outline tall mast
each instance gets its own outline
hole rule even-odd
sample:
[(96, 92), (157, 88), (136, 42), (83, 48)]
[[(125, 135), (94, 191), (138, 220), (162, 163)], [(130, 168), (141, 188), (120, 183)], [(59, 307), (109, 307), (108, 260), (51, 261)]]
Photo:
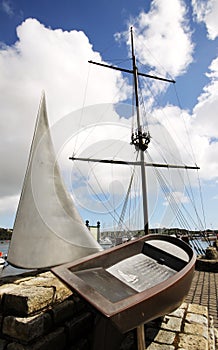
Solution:
[(143, 212), (144, 226), (144, 230), (145, 234), (149, 234), (148, 217), (147, 193), (146, 178), (145, 167), (144, 152), (147, 148), (150, 141), (150, 136), (149, 132), (143, 132), (140, 117), (139, 103), (138, 94), (138, 70), (136, 65), (136, 61), (134, 51), (133, 32), (131, 26), (131, 39), (132, 57), (133, 73), (134, 79), (135, 101), (137, 121), (137, 130), (132, 135), (132, 143), (140, 153), (141, 169), (142, 196), (143, 200)]
[(145, 234), (149, 234), (148, 217), (147, 193), (146, 180), (146, 176), (145, 167), (147, 166), (162, 167), (173, 168), (196, 169), (200, 169), (196, 166), (176, 165), (161, 164), (149, 163), (145, 162), (144, 153), (147, 149), (151, 139), (149, 131), (144, 131), (141, 123), (139, 106), (138, 91), (138, 76), (141, 76), (162, 81), (171, 83), (175, 83), (175, 81), (171, 79), (168, 79), (138, 72), (134, 51), (133, 31), (131, 26), (131, 38), (132, 60), (132, 70), (127, 69), (113, 66), (108, 64), (91, 61), (87, 61), (90, 63), (107, 68), (118, 70), (122, 72), (133, 74), (134, 80), (135, 99), (135, 103), (137, 119), (137, 129), (132, 133), (131, 142), (135, 147), (140, 154), (140, 161), (136, 162), (131, 162), (125, 161), (125, 162), (113, 160), (106, 160), (86, 158), (80, 158), (73, 156), (69, 158), (72, 160), (77, 160), (95, 162), (111, 163), (120, 164), (130, 164), (139, 165), (141, 169), (142, 195), (143, 199), (143, 208), (144, 230)]

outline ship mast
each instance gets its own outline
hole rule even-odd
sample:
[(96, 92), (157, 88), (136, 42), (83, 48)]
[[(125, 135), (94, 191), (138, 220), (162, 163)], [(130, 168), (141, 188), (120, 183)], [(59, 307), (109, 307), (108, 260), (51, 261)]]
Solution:
[(92, 61), (88, 61), (88, 62), (96, 65), (121, 71), (122, 72), (133, 74), (134, 79), (135, 101), (136, 112), (137, 122), (137, 129), (132, 133), (131, 142), (135, 147), (140, 154), (140, 161), (136, 162), (125, 162), (113, 160), (105, 160), (86, 158), (81, 158), (73, 156), (68, 159), (75, 160), (95, 162), (109, 163), (120, 164), (132, 164), (140, 166), (141, 170), (142, 193), (143, 203), (144, 234), (149, 234), (148, 217), (147, 192), (145, 167), (147, 166), (162, 167), (173, 168), (196, 169), (200, 169), (196, 166), (176, 165), (171, 165), (150, 163), (146, 163), (145, 160), (144, 153), (147, 149), (151, 139), (149, 131), (144, 131), (141, 123), (139, 103), (138, 92), (138, 76), (143, 76), (149, 78), (167, 82), (170, 83), (175, 83), (174, 80), (164, 78), (138, 72), (134, 50), (133, 30), (131, 26), (130, 33), (131, 31), (131, 39), (132, 61), (132, 70), (127, 69)]
[(132, 134), (132, 143), (140, 153), (141, 169), (142, 194), (143, 202), (143, 207), (144, 229), (144, 233), (147, 234), (149, 233), (148, 222), (148, 216), (147, 193), (146, 178), (145, 167), (144, 152), (148, 147), (148, 145), (150, 141), (150, 136), (149, 132), (143, 132), (140, 118), (140, 114), (138, 94), (138, 70), (136, 65), (136, 61), (134, 51), (133, 32), (131, 26), (131, 39), (132, 57), (132, 61), (134, 81), (135, 97), (135, 101), (137, 121), (137, 128), (136, 132)]

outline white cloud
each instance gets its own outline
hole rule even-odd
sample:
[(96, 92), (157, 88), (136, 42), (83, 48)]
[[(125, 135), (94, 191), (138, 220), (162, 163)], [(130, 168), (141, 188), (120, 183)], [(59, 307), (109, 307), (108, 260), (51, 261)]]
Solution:
[[(174, 146), (163, 149), (164, 154), (171, 149), (172, 160), (174, 157), (174, 163), (180, 163), (180, 159), (187, 165), (193, 165), (196, 163), (200, 168), (199, 175), (203, 181), (214, 180), (218, 178), (218, 161), (217, 157), (218, 151), (218, 121), (217, 117), (218, 101), (218, 82), (217, 78), (218, 72), (218, 58), (212, 61), (208, 75), (210, 81), (207, 86), (204, 87), (202, 94), (198, 97), (198, 102), (194, 108), (193, 113), (186, 111), (174, 106), (167, 106), (162, 109), (156, 109), (154, 112), (157, 119), (168, 132), (175, 144)], [(166, 135), (165, 144), (169, 143), (169, 136)], [(154, 141), (156, 142), (156, 137), (154, 137)], [(192, 179), (192, 171), (190, 176)], [(157, 135), (157, 141), (159, 136)]]
[(208, 1), (202, 0), (192, 0), (193, 12), (197, 22), (204, 22), (206, 26), (208, 34), (208, 38), (212, 40), (216, 39), (218, 35), (218, 20), (217, 22), (218, 14), (218, 4), (217, 0), (206, 0)]
[[(0, 196), (20, 194), (22, 182), (24, 175), (38, 107), (42, 89), (46, 92), (50, 123), (54, 122), (66, 114), (87, 104), (95, 104), (101, 102), (116, 102), (123, 98), (126, 93), (125, 82), (119, 72), (92, 66), (88, 63), (89, 59), (101, 61), (100, 55), (92, 50), (92, 46), (84, 33), (76, 30), (68, 32), (60, 29), (52, 30), (39, 23), (36, 19), (27, 19), (17, 29), (18, 41), (12, 46), (3, 46), (0, 51), (0, 103), (1, 107), (0, 130), (1, 147), (0, 152), (1, 163), (0, 182)], [(88, 75), (89, 77), (89, 90), (86, 91)], [(123, 83), (123, 91), (120, 95), (120, 87)], [(5, 204), (11, 205), (8, 200)]]
[(212, 61), (212, 62), (209, 68), (209, 72), (207, 75), (210, 81), (204, 88), (202, 94), (198, 97), (198, 102), (193, 111), (193, 119), (192, 124), (193, 130), (193, 134), (195, 134), (195, 140), (197, 141), (195, 145), (197, 151), (197, 155), (199, 160), (199, 164), (202, 164), (202, 171), (201, 176), (205, 179), (209, 180), (212, 179), (216, 179), (218, 176), (218, 163), (217, 159), (218, 147), (218, 121), (217, 117), (218, 101), (218, 57)]
[(218, 97), (217, 90), (218, 86), (218, 82), (216, 80), (216, 82), (209, 84), (204, 90), (204, 91), (200, 97), (198, 102), (194, 109), (194, 113), (196, 117), (197, 124), (198, 130), (199, 135), (206, 136), (209, 138), (217, 138), (218, 136), (218, 126), (217, 113)]
[(171, 202), (171, 205), (180, 205), (181, 203), (185, 204), (183, 203), (188, 203), (189, 201), (188, 197), (182, 192), (174, 191), (176, 192), (171, 192), (170, 195), (166, 196), (168, 197), (168, 200), (163, 202), (164, 207), (165, 206), (168, 206)]
[[(140, 71), (153, 75), (173, 79), (184, 74), (193, 60), (194, 44), (192, 41), (192, 33), (189, 25), (186, 5), (183, 0), (152, 0), (149, 12), (141, 12), (138, 17), (132, 18), (129, 27), (133, 25), (135, 52), (137, 59), (137, 64)], [(152, 108), (155, 99), (155, 95), (165, 92), (168, 86), (166, 82), (149, 79), (149, 87), (146, 81), (142, 82), (143, 95), (148, 97), (146, 104)], [(117, 40), (127, 40), (130, 47), (132, 42), (127, 39), (127, 33), (116, 33)], [(142, 68), (140, 64), (146, 66)], [(150, 92), (152, 89), (153, 93)]]
[[(189, 65), (192, 61), (193, 45), (191, 41), (191, 32), (188, 23), (185, 3), (181, 0), (168, 0), (167, 2), (164, 0), (156, 0), (152, 2), (150, 11), (147, 13), (141, 12), (138, 18), (134, 20), (134, 30), (137, 36), (136, 52), (139, 59), (143, 64), (147, 64), (157, 70), (163, 75), (167, 73), (174, 77), (178, 76), (184, 73)], [(155, 52), (155, 58), (153, 55)]]

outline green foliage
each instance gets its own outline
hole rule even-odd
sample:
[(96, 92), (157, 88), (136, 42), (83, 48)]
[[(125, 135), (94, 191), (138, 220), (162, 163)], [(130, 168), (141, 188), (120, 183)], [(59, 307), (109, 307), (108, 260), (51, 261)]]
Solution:
[(0, 241), (9, 240), (11, 239), (12, 234), (12, 230), (10, 229), (0, 228)]

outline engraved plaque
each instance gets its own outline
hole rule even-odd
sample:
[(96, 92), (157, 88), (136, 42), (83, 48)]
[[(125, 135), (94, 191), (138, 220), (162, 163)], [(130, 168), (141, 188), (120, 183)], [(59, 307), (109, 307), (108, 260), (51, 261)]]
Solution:
[(162, 282), (176, 273), (176, 271), (164, 265), (157, 264), (155, 260), (141, 253), (128, 258), (127, 258), (108, 268), (105, 270), (107, 271), (120, 280), (138, 292), (141, 292), (150, 288), (157, 284)]

